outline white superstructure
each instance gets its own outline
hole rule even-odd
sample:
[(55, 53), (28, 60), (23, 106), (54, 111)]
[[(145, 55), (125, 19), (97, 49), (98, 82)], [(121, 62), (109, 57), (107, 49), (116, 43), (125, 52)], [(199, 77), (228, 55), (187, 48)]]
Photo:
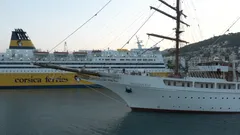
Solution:
[(169, 72), (164, 63), (162, 55), (160, 52), (158, 47), (152, 48), (141, 48), (138, 43), (139, 48), (129, 50), (125, 49), (111, 50), (82, 50), (76, 51), (71, 53), (66, 51), (62, 52), (56, 52), (50, 53), (46, 51), (41, 51), (36, 49), (29, 38), (26, 34), (22, 29), (17, 29), (12, 32), (12, 37), (9, 49), (7, 49), (5, 53), (0, 53), (0, 72), (7, 73), (11, 72), (15, 73), (32, 72), (43, 73), (60, 72), (54, 69), (38, 68), (37, 66), (30, 64), (35, 61), (42, 63), (50, 63), (73, 68), (85, 68), (89, 70), (98, 70), (107, 71), (111, 69), (113, 70), (120, 71), (124, 70), (129, 72), (133, 71), (158, 72)]

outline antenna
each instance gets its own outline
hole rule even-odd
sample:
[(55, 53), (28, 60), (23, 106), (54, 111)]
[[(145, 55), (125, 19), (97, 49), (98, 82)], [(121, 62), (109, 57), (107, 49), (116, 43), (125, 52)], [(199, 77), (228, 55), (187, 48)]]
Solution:
[(64, 45), (64, 52), (67, 52), (67, 42), (65, 42)]
[(138, 49), (142, 49), (142, 46), (144, 45), (141, 45), (142, 41), (140, 40), (139, 39), (136, 35), (138, 47)]

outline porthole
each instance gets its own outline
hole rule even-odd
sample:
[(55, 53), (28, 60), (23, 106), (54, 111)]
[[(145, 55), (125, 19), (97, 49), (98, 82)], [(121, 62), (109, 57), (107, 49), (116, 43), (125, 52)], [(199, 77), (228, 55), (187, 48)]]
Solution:
[(164, 96), (161, 97), (164, 98)]
[(201, 106), (200, 109), (202, 108)]
[(171, 98), (171, 96), (168, 97)]
[(229, 108), (228, 108), (229, 110), (231, 109)]
[(179, 96), (178, 98), (180, 98)]
[(225, 98), (228, 99), (228, 98), (229, 97)]
[(190, 98), (193, 99), (193, 97)]
[(187, 97), (184, 98), (187, 99)]
[(200, 97), (197, 98), (200, 99)]
[(214, 107), (211, 108), (214, 109)]
[(222, 107), (219, 108), (222, 109)]
[(224, 99), (224, 97), (221, 98)]
[(217, 97), (214, 98), (217, 99)]
[(190, 108), (189, 106), (188, 108)]
[(212, 99), (212, 97), (209, 98)]
[(235, 99), (235, 97), (232, 98)]
[(205, 99), (205, 97), (202, 98)]

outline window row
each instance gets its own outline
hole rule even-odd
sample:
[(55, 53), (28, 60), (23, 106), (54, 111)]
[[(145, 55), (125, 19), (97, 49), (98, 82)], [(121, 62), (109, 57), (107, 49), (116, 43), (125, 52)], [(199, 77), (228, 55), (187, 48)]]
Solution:
[[(164, 63), (67, 63), (69, 62), (61, 63), (56, 63), (52, 62), (52, 64), (63, 65), (164, 65)], [(29, 65), (32, 63), (0, 63), (0, 65)]]
[[(230, 83), (217, 83), (215, 87), (215, 83), (203, 82), (195, 82), (194, 86), (193, 84), (193, 82), (187, 81), (180, 81), (168, 80), (164, 80), (165, 85), (170, 86), (185, 87), (193, 87), (193, 86), (196, 88), (210, 88), (212, 89), (216, 87), (218, 89), (236, 89), (236, 84)], [(240, 89), (240, 84), (237, 84), (237, 89)]]
[(225, 97), (185, 97), (187, 96), (183, 97), (177, 96), (178, 97), (166, 96), (161, 96), (161, 98), (167, 98), (172, 99), (170, 98), (184, 99), (239, 99), (240, 101), (240, 97), (231, 97), (233, 98)]

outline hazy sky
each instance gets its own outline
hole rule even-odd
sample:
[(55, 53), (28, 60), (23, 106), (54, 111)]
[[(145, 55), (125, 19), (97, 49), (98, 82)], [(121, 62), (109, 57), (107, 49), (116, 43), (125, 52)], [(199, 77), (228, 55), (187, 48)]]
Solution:
[[(21, 28), (26, 31), (32, 40), (36, 48), (40, 48), (43, 50), (50, 50), (57, 44), (76, 29), (98, 11), (98, 10), (110, 0), (0, 0), (0, 14), (1, 18), (0, 33), (0, 51), (5, 51), (8, 47), (10, 42), (11, 32), (14, 28)], [(136, 31), (153, 11), (148, 6), (159, 6), (160, 2), (157, 0), (112, 0), (110, 4), (96, 17), (91, 22), (86, 25), (67, 40), (67, 46), (70, 51), (82, 49), (108, 49), (106, 48), (114, 49), (121, 48)], [(184, 13), (189, 16), (183, 20), (192, 26), (188, 28), (184, 27), (185, 32), (181, 38), (190, 42), (195, 42), (206, 39), (213, 36), (222, 34), (240, 15), (239, 0), (184, 0), (182, 6)], [(153, 33), (165, 35), (172, 33), (175, 26), (175, 22), (161, 14), (156, 12), (152, 17), (137, 34), (146, 46), (143, 47), (150, 47), (156, 42), (162, 40), (154, 37), (147, 38), (149, 37), (145, 33)], [(163, 41), (157, 46), (161, 46), (161, 50), (174, 46), (174, 43), (169, 41)], [(125, 48), (131, 49), (129, 48), (137, 47), (135, 36)], [(230, 32), (240, 32), (240, 21), (231, 28)], [(175, 13), (162, 4), (159, 9), (166, 11), (174, 16)], [(54, 50), (63, 50), (65, 44), (62, 44)], [(175, 5), (175, 0), (167, 0), (171, 5)]]

